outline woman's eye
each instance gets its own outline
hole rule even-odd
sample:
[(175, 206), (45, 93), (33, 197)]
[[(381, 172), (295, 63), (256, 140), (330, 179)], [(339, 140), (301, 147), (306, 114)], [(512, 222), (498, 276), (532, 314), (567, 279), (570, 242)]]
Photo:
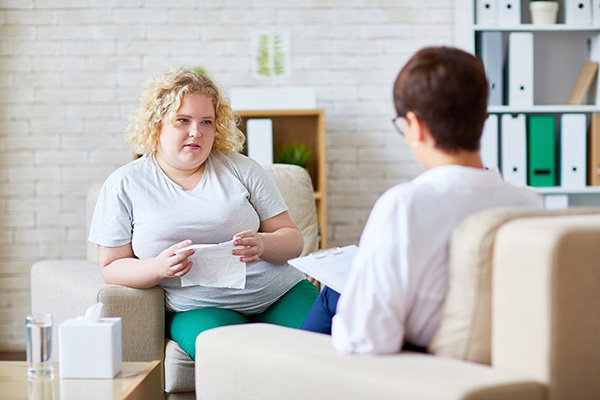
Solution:
[(189, 122), (189, 120), (185, 118), (180, 118), (176, 120), (178, 121), (177, 122), (185, 123)]
[(206, 120), (202, 121), (202, 124), (205, 125), (209, 125), (213, 123), (213, 121), (211, 120)]

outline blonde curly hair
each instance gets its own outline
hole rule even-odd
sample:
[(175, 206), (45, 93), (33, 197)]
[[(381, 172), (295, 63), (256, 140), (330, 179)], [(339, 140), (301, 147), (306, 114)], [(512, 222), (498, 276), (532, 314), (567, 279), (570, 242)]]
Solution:
[(246, 136), (237, 128), (239, 116), (232, 111), (229, 102), (215, 81), (207, 76), (185, 68), (177, 68), (155, 76), (146, 81), (137, 103), (129, 116), (126, 131), (127, 142), (136, 154), (148, 154), (156, 151), (163, 122), (168, 118), (174, 123), (174, 114), (180, 107), (184, 96), (191, 94), (203, 94), (211, 100), (215, 109), (215, 122), (216, 130), (213, 148), (218, 150), (225, 154), (242, 151)]

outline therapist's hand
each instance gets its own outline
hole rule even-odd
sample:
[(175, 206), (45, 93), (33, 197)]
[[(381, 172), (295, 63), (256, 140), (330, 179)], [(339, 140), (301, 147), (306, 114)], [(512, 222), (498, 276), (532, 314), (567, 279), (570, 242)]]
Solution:
[(232, 254), (236, 256), (241, 256), (239, 261), (246, 263), (257, 261), (264, 252), (264, 243), (259, 233), (255, 232), (251, 230), (247, 230), (234, 235), (234, 239), (233, 246), (243, 246), (243, 249), (234, 249)]

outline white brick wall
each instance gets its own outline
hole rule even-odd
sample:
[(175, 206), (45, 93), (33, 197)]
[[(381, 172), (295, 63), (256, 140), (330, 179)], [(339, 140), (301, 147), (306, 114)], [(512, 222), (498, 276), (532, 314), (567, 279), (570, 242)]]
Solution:
[[(47, 258), (85, 258), (85, 195), (90, 184), (102, 182), (109, 173), (132, 158), (123, 138), (126, 117), (138, 94), (142, 81), (167, 65), (201, 65), (225, 87), (267, 85), (305, 85), (317, 88), (317, 107), (325, 109), (328, 161), (329, 245), (356, 243), (373, 203), (383, 191), (398, 182), (408, 180), (420, 171), (404, 142), (395, 133), (389, 121), (392, 116), (391, 85), (401, 66), (414, 51), (428, 44), (452, 44), (452, 0), (224, 0), (220, 1), (184, 0), (2, 0), (0, 14), (0, 351), (24, 349), (24, 317), (29, 311), (29, 269), (35, 261)], [(263, 28), (288, 29), (291, 37), (293, 72), (289, 78), (268, 81), (252, 78), (250, 49), (251, 31)]]

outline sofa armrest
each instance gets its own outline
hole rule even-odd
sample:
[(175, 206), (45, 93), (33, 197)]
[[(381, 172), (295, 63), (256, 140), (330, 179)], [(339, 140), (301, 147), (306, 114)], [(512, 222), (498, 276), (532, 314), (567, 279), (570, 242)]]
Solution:
[(552, 398), (600, 398), (600, 383), (597, 373), (600, 369), (600, 348), (599, 344), (600, 320), (600, 298), (597, 293), (600, 282), (600, 215), (581, 215), (538, 218), (524, 218), (506, 224), (498, 232), (494, 257), (493, 286), (492, 362), (495, 367), (511, 370), (548, 384)]
[(342, 355), (334, 350), (329, 336), (266, 324), (221, 327), (200, 333), (196, 342), (196, 398), (301, 399), (311, 398), (376, 399), (515, 399), (546, 399), (546, 388), (540, 384), (512, 373), (496, 371), (487, 366), (458, 360), (417, 353), (405, 352), (396, 355), (372, 357)]
[(105, 284), (102, 278), (97, 264), (81, 260), (50, 260), (37, 262), (31, 268), (31, 296), (33, 313), (51, 313), (54, 319), (53, 356), (57, 361), (58, 326), (67, 319), (83, 315), (89, 306), (99, 302), (104, 304), (103, 317), (122, 317), (123, 361), (141, 361), (162, 360), (164, 353), (164, 291), (158, 287), (150, 289), (136, 289), (122, 286)]

